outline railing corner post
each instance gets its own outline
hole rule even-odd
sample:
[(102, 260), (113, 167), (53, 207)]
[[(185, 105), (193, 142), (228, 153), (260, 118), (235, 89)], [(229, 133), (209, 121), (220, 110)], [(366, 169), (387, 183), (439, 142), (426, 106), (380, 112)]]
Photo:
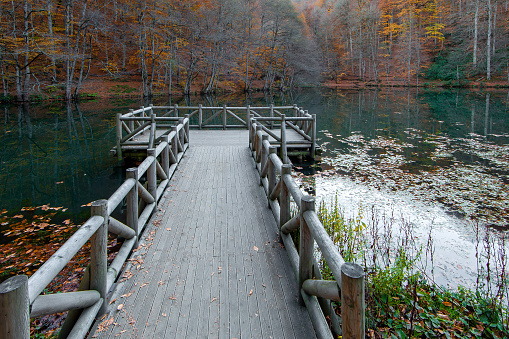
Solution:
[(103, 224), (98, 229), (91, 238), (90, 284), (90, 288), (99, 292), (104, 301), (99, 313), (104, 313), (106, 309), (107, 281), (107, 247), (108, 223), (109, 219), (108, 212), (108, 200), (97, 200), (91, 203), (91, 216), (100, 216), (104, 218)]
[(310, 230), (305, 220), (304, 215), (305, 212), (315, 210), (315, 198), (308, 195), (306, 195), (301, 198), (300, 219), (300, 229), (299, 252), (299, 289), (298, 293), (299, 297), (299, 302), (301, 305), (305, 305), (301, 292), (304, 281), (312, 278), (314, 241)]
[(24, 275), (19, 275), (10, 278), (0, 284), (0, 338), (7, 339), (30, 339), (30, 318), (29, 314), (30, 310), (30, 304), (28, 292), (28, 278)]
[(341, 266), (341, 303), (342, 333), (344, 338), (365, 338), (365, 298), (364, 275), (364, 270), (360, 265), (353, 263), (346, 263)]

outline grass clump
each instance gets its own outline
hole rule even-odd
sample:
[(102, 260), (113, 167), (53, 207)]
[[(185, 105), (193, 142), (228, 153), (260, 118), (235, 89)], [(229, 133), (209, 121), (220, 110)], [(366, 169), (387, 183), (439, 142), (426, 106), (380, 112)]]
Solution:
[[(490, 295), (486, 290), (480, 289), (473, 291), (461, 287), (454, 291), (437, 286), (418, 268), (422, 256), (429, 255), (428, 251), (417, 244), (410, 223), (403, 222), (400, 227), (393, 227), (396, 220), (393, 216), (377, 216), (371, 211), (371, 218), (366, 221), (366, 211), (360, 210), (354, 218), (346, 218), (336, 198), (330, 204), (321, 203), (317, 211), (319, 218), (346, 262), (357, 262), (365, 268), (366, 296), (366, 337), (371, 338), (509, 338), (507, 323), (507, 307), (503, 305), (503, 300)], [(326, 263), (322, 259), (321, 266), (324, 279), (334, 279)], [(340, 304), (336, 304), (336, 312), (340, 313)]]

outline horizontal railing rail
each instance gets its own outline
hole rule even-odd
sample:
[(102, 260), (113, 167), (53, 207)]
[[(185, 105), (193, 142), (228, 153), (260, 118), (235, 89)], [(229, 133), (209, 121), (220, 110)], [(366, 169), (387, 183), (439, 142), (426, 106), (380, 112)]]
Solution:
[[(189, 117), (178, 119), (178, 125), (172, 127), (170, 131), (163, 136), (160, 145), (152, 144), (147, 151), (147, 156), (138, 167), (128, 169), (126, 179), (116, 191), (106, 200), (98, 200), (91, 203), (91, 216), (29, 279), (25, 276), (15, 276), (0, 284), (0, 337), (7, 339), (30, 338), (30, 318), (67, 311), (69, 312), (59, 334), (59, 338), (84, 338), (97, 315), (104, 312), (107, 302), (107, 294), (111, 289), (119, 276), (122, 267), (133, 249), (138, 246), (138, 241), (179, 163), (189, 145)], [(41, 294), (62, 270), (89, 240), (91, 244), (90, 263), (86, 268), (77, 292)], [(107, 264), (108, 232), (125, 239), (110, 265)], [(124, 201), (126, 205), (126, 223), (121, 222), (110, 215)], [(129, 117), (139, 114), (144, 120), (151, 108), (128, 112)]]
[[(264, 131), (272, 137), (271, 143), (280, 146), (281, 157), (285, 162), (289, 162), (287, 151), (289, 145), (299, 145), (309, 148), (310, 157), (314, 157), (316, 150), (316, 115), (312, 115), (296, 105), (290, 106), (277, 106), (257, 107), (253, 106), (237, 107), (229, 107), (225, 105), (221, 107), (189, 106), (157, 106), (143, 107), (125, 114), (117, 114), (117, 140), (115, 152), (120, 160), (122, 156), (122, 151), (128, 151), (143, 150), (151, 147), (161, 139), (170, 129), (172, 125), (180, 122), (183, 115), (190, 120), (188, 127), (201, 129), (210, 128), (216, 129), (245, 128), (251, 131), (251, 117), (254, 117)], [(289, 141), (286, 134), (288, 129), (294, 130), (302, 139)], [(282, 129), (279, 134), (273, 129)]]
[[(332, 332), (345, 338), (364, 338), (365, 333), (364, 298), (364, 273), (362, 267), (353, 263), (345, 263), (338, 250), (325, 230), (315, 211), (315, 198), (303, 193), (291, 175), (291, 165), (285, 163), (276, 154), (276, 148), (268, 142), (269, 136), (265, 133), (262, 125), (252, 116), (249, 137), (249, 144), (260, 178), (260, 183), (267, 197), (269, 206), (280, 229), (280, 235), (288, 254), (299, 285), (299, 302), (306, 305), (316, 332), (319, 338), (333, 338)], [(335, 280), (323, 280), (319, 266), (314, 256), (315, 243), (331, 272)], [(341, 322), (337, 317), (330, 300), (341, 301)], [(299, 247), (298, 251), (290, 233), (299, 229)], [(293, 201), (299, 212), (295, 216), (291, 216), (291, 201)], [(331, 321), (331, 329), (326, 319), (326, 315)]]

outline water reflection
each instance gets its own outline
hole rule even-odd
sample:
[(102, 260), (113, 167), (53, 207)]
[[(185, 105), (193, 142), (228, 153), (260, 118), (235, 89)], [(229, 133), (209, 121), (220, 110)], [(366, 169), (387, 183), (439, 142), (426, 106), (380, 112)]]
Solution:
[(2, 209), (15, 210), (25, 206), (39, 206), (45, 204), (68, 207), (74, 213), (80, 213), (82, 205), (96, 199), (106, 197), (116, 184), (111, 181), (112, 177), (121, 180), (121, 171), (116, 169), (114, 160), (108, 156), (108, 151), (114, 141), (114, 114), (106, 114), (100, 110), (96, 103), (81, 104), (69, 103), (65, 105), (45, 105), (30, 107), (26, 104), (8, 107), (3, 107), (4, 119), (0, 133), (0, 200)]

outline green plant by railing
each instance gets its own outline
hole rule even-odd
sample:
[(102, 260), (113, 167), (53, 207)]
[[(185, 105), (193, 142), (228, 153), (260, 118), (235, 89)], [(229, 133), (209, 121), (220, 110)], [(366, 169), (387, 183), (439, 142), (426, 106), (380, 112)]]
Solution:
[[(508, 338), (508, 309), (503, 307), (499, 299), (493, 298), (479, 290), (474, 292), (461, 287), (456, 291), (446, 290), (428, 281), (416, 267), (423, 253), (423, 248), (418, 246), (413, 240), (411, 229), (405, 229), (397, 236), (390, 234), (393, 225), (387, 222), (380, 227), (371, 225), (377, 222), (377, 217), (365, 222), (365, 214), (361, 208), (355, 217), (350, 219), (345, 216), (336, 196), (330, 203), (321, 202), (317, 212), (321, 222), (345, 259), (363, 262), (366, 272), (366, 336), (370, 338)], [(321, 260), (321, 271), (324, 278), (331, 276), (327, 263)], [(394, 223), (394, 217), (386, 219)], [(340, 306), (335, 310), (340, 313)]]

